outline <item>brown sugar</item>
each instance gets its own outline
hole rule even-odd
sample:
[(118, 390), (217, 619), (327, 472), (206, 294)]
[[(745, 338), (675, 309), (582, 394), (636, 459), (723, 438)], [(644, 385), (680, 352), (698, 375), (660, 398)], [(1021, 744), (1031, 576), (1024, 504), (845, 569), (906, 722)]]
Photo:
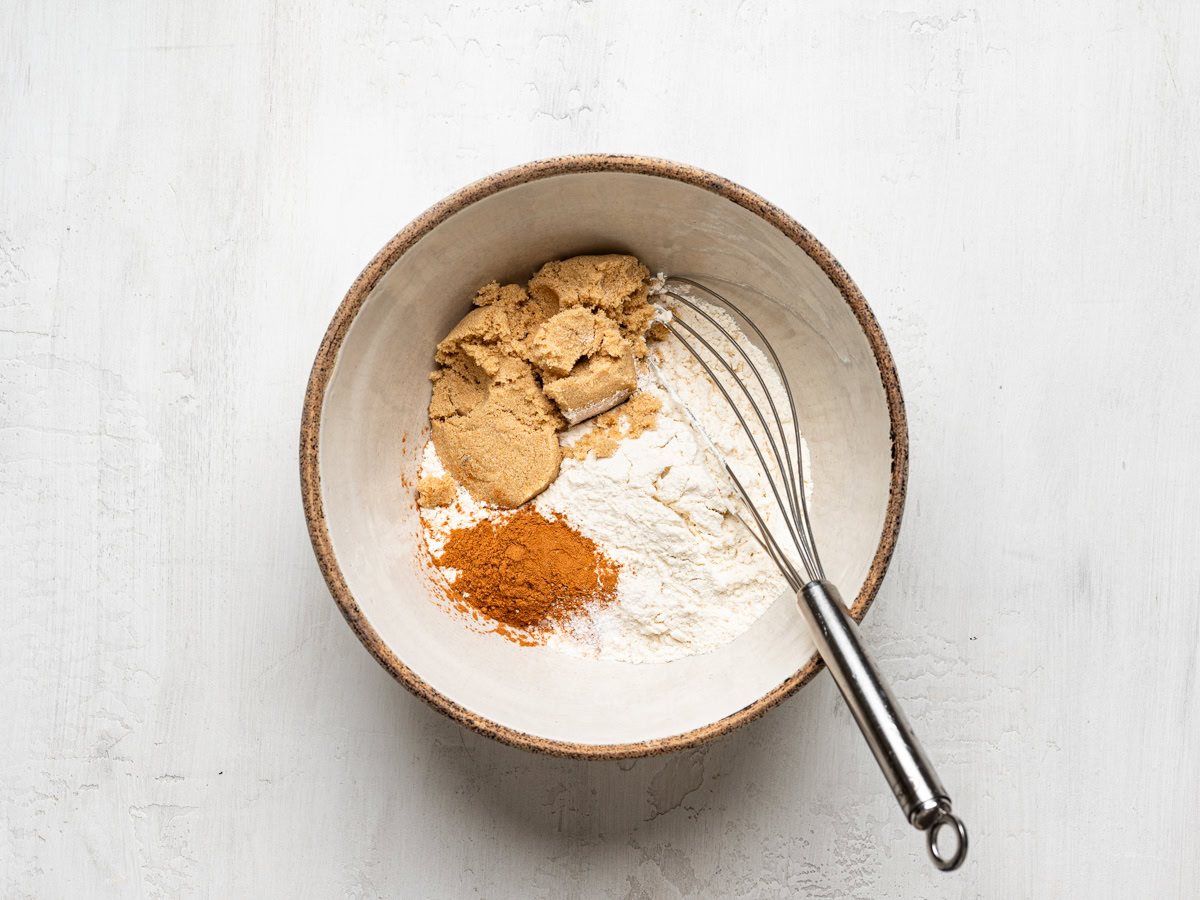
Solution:
[(421, 507), (430, 508), (449, 506), (455, 499), (457, 492), (457, 486), (453, 479), (447, 476), (427, 476), (421, 478), (418, 484), (418, 503)]
[(530, 362), (546, 375), (560, 376), (568, 374), (581, 357), (590, 356), (603, 349), (611, 355), (620, 355), (623, 342), (618, 328), (605, 316), (580, 307), (561, 310), (538, 327), (528, 340), (527, 355)]
[(660, 400), (651, 394), (637, 393), (625, 404), (596, 418), (592, 430), (578, 439), (573, 445), (563, 448), (564, 456), (583, 461), (591, 450), (597, 458), (611, 457), (615, 452), (621, 440), (637, 438), (646, 431), (654, 428), (662, 404)]
[(654, 311), (647, 301), (649, 289), (649, 269), (631, 255), (610, 254), (597, 256), (580, 256), (545, 264), (529, 282), (529, 292), (543, 303), (554, 304), (561, 308), (584, 307), (603, 314), (621, 328), (627, 337), (640, 339), (650, 324)]
[(649, 270), (633, 256), (615, 255), (576, 257), (546, 264), (529, 282), (529, 291), (519, 285), (486, 284), (474, 298), (475, 306), (437, 347), (433, 395), (429, 408), (435, 449), (448, 470), (476, 499), (513, 508), (537, 495), (557, 476), (561, 457), (556, 432), (625, 401), (637, 383), (633, 360), (646, 354), (644, 335), (654, 314), (647, 300)]
[(581, 361), (564, 377), (544, 382), (544, 391), (557, 405), (565, 419), (571, 424), (577, 424), (626, 401), (638, 382), (632, 352), (618, 357), (595, 355)]
[(560, 515), (549, 519), (527, 506), (500, 519), (481, 521), (470, 527), (451, 530), (436, 565), (458, 569), (458, 575), (449, 588), (450, 596), (504, 625), (534, 631), (568, 620), (592, 604), (611, 601), (615, 596), (620, 568), (605, 556), (593, 541), (576, 532)]

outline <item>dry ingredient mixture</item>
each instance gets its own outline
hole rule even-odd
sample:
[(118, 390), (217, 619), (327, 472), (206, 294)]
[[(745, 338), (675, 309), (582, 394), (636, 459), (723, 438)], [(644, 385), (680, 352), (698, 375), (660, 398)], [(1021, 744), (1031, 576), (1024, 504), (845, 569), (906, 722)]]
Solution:
[[(491, 337), (461, 340), (472, 311), (439, 346), (432, 415), (433, 439), (425, 448), (418, 487), (425, 541), (450, 599), (481, 612), (509, 637), (550, 645), (565, 652), (631, 662), (665, 661), (714, 649), (741, 635), (786, 589), (781, 575), (735, 515), (740, 508), (717, 454), (730, 464), (763, 510), (771, 510), (766, 484), (747, 438), (716, 386), (686, 349), (655, 323), (648, 271), (632, 257), (581, 257), (545, 265), (523, 290), (517, 285), (484, 287), (482, 310), (508, 303), (504, 327), (484, 332)], [(634, 371), (615, 391), (607, 376), (594, 378), (590, 397), (559, 403), (565, 392), (551, 390), (563, 372), (587, 377), (598, 357), (608, 369), (626, 355)], [(608, 356), (595, 335), (609, 326), (600, 323), (589, 333), (572, 325), (581, 309), (610, 322), (626, 348)], [(505, 368), (520, 369), (526, 415), (516, 415), (510, 385), (499, 377)], [(782, 391), (782, 383), (760, 352), (748, 349), (773, 395)], [(685, 310), (672, 309), (719, 348), (723, 343), (712, 327)], [(439, 420), (439, 392), (475, 398)], [(589, 403), (608, 410), (575, 426), (570, 419)], [(720, 308), (706, 305), (706, 312), (737, 335), (737, 324)], [(528, 303), (548, 316), (534, 327), (523, 327)], [(726, 360), (744, 377), (744, 362), (730, 351)], [(689, 410), (713, 445), (696, 431)], [(544, 286), (553, 283), (556, 307)], [(531, 465), (534, 450), (545, 458)], [(459, 361), (465, 353), (476, 369)], [(508, 291), (509, 301), (492, 299)]]

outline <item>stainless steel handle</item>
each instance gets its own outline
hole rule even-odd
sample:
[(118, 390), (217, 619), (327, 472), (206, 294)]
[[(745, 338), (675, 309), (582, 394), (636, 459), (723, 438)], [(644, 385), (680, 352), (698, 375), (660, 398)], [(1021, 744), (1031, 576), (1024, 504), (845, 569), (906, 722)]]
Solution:
[[(944, 871), (954, 870), (962, 864), (967, 854), (967, 834), (964, 824), (951, 813), (951, 801), (885, 680), (861, 643), (857, 627), (843, 603), (837, 588), (827, 581), (817, 580), (806, 584), (797, 595), (798, 604), (809, 626), (819, 653), (829, 669), (910, 824), (926, 832), (929, 854), (936, 867)], [(938, 847), (938, 835), (943, 827), (952, 827), (956, 832), (958, 844), (953, 854), (944, 857)]]

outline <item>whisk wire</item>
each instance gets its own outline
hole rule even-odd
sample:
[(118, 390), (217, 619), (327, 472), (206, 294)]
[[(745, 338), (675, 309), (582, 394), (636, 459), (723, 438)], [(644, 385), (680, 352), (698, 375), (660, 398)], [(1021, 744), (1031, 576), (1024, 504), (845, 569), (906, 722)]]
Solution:
[[(756, 335), (771, 359), (784, 387), (792, 420), (797, 456), (796, 484), (801, 506), (800, 525), (807, 533), (812, 551), (816, 578), (824, 579), (825, 575), (813, 533), (803, 485), (804, 469), (798, 419), (793, 393), (783, 365), (773, 347), (756, 323), (734, 303), (708, 286), (684, 276), (673, 275), (665, 279), (689, 285), (709, 295), (738, 316)], [(696, 305), (681, 297), (690, 308), (697, 309)]]
[[(784, 512), (784, 519), (797, 550), (805, 560), (807, 567), (811, 561), (803, 531), (798, 532), (793, 517), (788, 515), (768, 465), (757, 442), (737, 405), (713, 370), (682, 335), (674, 327), (672, 323), (668, 327), (701, 364), (723, 395), (741, 424), (758, 458), (776, 501)], [(710, 343), (684, 320), (674, 319), (681, 325), (701, 344), (708, 350), (733, 378), (744, 394), (763, 428), (790, 502), (792, 498), (789, 487), (790, 470), (784, 468), (783, 462), (772, 433), (758, 405), (744, 383), (729, 364)]]
[[(753, 374), (769, 407), (780, 436), (784, 459), (781, 463), (772, 433), (748, 388), (738, 377), (730, 365), (705, 342), (706, 347), (710, 349), (741, 388), (756, 414), (770, 443), (781, 473), (784, 477), (784, 484), (793, 516), (799, 521), (800, 512), (793, 483), (790, 453), (786, 433), (771, 393), (757, 366), (746, 351), (720, 323), (701, 307), (687, 298), (673, 291), (667, 290), (666, 294), (686, 305), (706, 320), (725, 337), (742, 358)], [(685, 320), (677, 320), (699, 339), (704, 340)]]
[[(794, 469), (786, 430), (759, 367), (734, 335), (697, 303), (675, 291), (665, 290), (666, 294), (700, 315), (737, 351), (758, 383), (767, 402), (779, 437), (778, 445), (761, 407), (744, 380), (720, 352), (694, 327), (683, 318), (676, 315), (666, 326), (703, 368), (719, 390), (741, 425), (757, 458), (809, 581), (823, 579), (824, 574), (812, 531), (804, 490), (802, 445), (800, 440), (793, 395), (773, 347), (754, 323), (732, 303), (714, 291), (689, 279), (673, 276), (667, 281), (681, 281), (707, 292), (738, 315), (759, 337), (775, 365), (788, 397), (792, 420), (796, 464)], [(729, 375), (745, 397), (761, 426), (783, 484), (788, 503), (780, 496), (776, 480), (759, 444), (733, 396), (693, 341), (699, 344)], [(757, 532), (741, 519), (789, 582), (800, 577), (744, 487), (730, 471), (742, 500), (750, 509), (761, 533)], [(691, 340), (682, 333), (675, 323), (687, 331)]]
[(726, 464), (726, 470), (743, 500), (749, 509), (764, 538), (739, 515), (734, 514), (771, 558), (793, 591), (799, 591), (803, 585), (804, 581), (786, 556), (781, 551), (776, 542), (771, 538), (769, 529), (755, 505), (751, 502), (743, 485), (730, 467)]
[[(774, 478), (762, 452), (737, 404), (714, 371), (701, 354), (673, 324), (666, 324), (668, 329), (694, 357), (701, 365), (722, 394), (741, 425), (758, 460), (776, 503), (783, 513), (783, 519), (794, 544), (804, 563), (806, 570), (813, 571), (804, 546), (781, 497)], [(734, 476), (739, 488), (739, 494), (749, 507), (757, 522), (763, 522), (752, 500)], [(775, 546), (776, 540), (774, 534), (764, 524), (762, 538)], [(773, 556), (779, 566), (778, 557), (785, 557), (780, 547), (772, 546), (776, 552)]]

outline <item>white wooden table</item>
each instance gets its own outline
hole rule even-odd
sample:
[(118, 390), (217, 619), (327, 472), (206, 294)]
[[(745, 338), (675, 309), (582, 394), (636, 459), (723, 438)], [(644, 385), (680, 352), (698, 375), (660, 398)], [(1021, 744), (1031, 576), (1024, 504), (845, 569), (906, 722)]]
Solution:
[[(1200, 360), (1200, 5), (1189, 0), (789, 3), (530, 2), (526, 4), (349, 2), (158, 4), (7, 0), (0, 8), (0, 889), (2, 897), (1008, 897), (1193, 897), (1200, 893)], [(957, 875), (935, 874), (895, 807), (826, 674), (760, 722), (703, 750), (609, 765), (538, 758), (466, 732), (407, 695), (363, 651), (330, 601), (311, 554), (299, 502), (296, 450), (301, 395), (315, 348), (339, 297), (375, 249), (422, 209), (468, 181), (517, 162), (573, 151), (627, 151), (679, 159), (734, 178), (790, 210), (841, 258), (881, 318), (902, 374), (913, 440), (909, 497), (900, 546), (865, 630), (972, 829), (972, 858)]]

